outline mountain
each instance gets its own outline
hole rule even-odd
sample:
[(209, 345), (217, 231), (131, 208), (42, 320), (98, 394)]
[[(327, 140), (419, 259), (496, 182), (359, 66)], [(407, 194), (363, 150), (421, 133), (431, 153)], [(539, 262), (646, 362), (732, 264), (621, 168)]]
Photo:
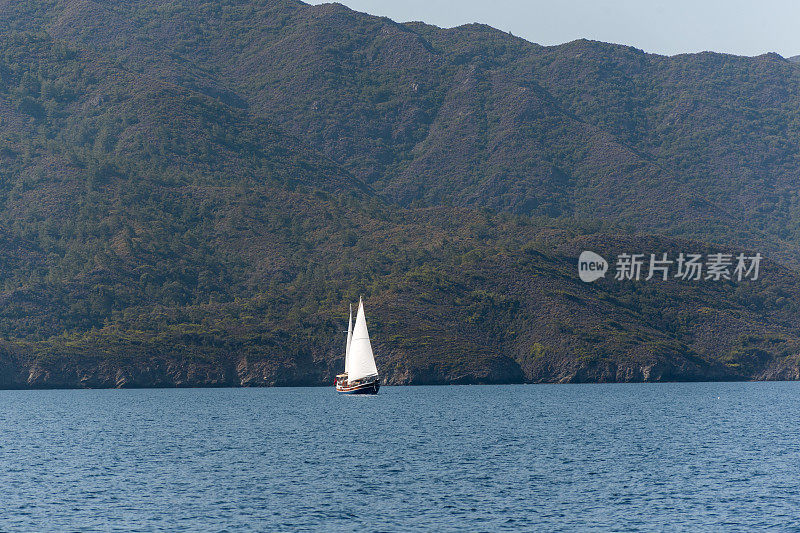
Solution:
[[(53, 0), (42, 3), (0, 2), (0, 387), (279, 385), (330, 383), (341, 366), (346, 303), (364, 295), (379, 366), (389, 384), (800, 378), (798, 304), (798, 66), (776, 55), (748, 58), (709, 53), (664, 57), (617, 45), (582, 40), (546, 48), (479, 24), (445, 30), (420, 23), (399, 24), (332, 4), (312, 6), (291, 0), (218, 2)], [(768, 256), (760, 280), (737, 282), (579, 281), (575, 259), (584, 248), (602, 253), (760, 252)]]
[(337, 4), (310, 6), (291, 0), (210, 4), (140, 0), (120, 4), (104, 2), (57, 2), (38, 10), (10, 3), (0, 21), (19, 31), (46, 31), (57, 39), (104, 54), (125, 69), (196, 90), (269, 119), (341, 165), (384, 196), (405, 206), (442, 205), (482, 206), (533, 215), (621, 219), (641, 230), (762, 248), (797, 266), (797, 227), (794, 192), (798, 153), (798, 71), (796, 65), (774, 54), (750, 58), (708, 53), (662, 57), (627, 47), (583, 40), (554, 47), (541, 47), (486, 26), (471, 25), (445, 30), (418, 23), (402, 24), (358, 13)]

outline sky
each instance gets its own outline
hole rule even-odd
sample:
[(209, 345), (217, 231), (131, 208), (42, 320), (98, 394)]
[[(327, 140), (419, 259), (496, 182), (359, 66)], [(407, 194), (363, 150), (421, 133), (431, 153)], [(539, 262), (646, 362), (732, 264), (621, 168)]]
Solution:
[[(419, 20), (442, 27), (451, 27), (473, 22), (484, 23), (542, 45), (558, 44), (584, 38), (634, 46), (648, 52), (670, 55), (708, 50), (750, 56), (774, 51), (787, 58), (800, 54), (800, 0), (763, 0), (759, 1), (719, 0), (492, 0), (337, 0), (355, 10), (388, 17), (399, 22)], [(314, 5), (324, 2), (304, 0)]]

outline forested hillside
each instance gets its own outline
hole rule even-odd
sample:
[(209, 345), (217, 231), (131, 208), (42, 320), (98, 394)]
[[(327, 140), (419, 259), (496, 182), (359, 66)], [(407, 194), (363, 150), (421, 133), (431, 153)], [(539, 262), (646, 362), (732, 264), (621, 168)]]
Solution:
[[(310, 6), (292, 0), (201, 3), (159, 0), (123, 2), (66, 1), (0, 3), (0, 385), (8, 387), (328, 384), (341, 365), (346, 304), (364, 294), (380, 369), (389, 383), (758, 379), (799, 378), (798, 261), (800, 113), (800, 66), (775, 55), (747, 58), (708, 53), (663, 58), (622, 46), (585, 41), (545, 48), (480, 24), (445, 30), (420, 23), (399, 24), (334, 5)], [(577, 278), (576, 258), (586, 248), (610, 257), (620, 252), (760, 251), (768, 257), (759, 280), (739, 282), (622, 282), (609, 279), (586, 285)]]

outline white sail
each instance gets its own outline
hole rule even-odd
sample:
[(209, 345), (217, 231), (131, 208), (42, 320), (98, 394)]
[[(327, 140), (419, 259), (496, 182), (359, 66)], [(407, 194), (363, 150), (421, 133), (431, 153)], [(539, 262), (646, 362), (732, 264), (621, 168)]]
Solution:
[(364, 311), (363, 303), (360, 299), (357, 315), (350, 345), (350, 350), (348, 368), (348, 381), (354, 381), (369, 376), (378, 374), (368, 333)]
[(353, 326), (352, 307), (352, 303), (350, 306), (350, 313), (348, 326), (348, 330), (346, 342), (345, 365), (344, 373), (349, 373), (349, 362), (350, 358), (351, 344), (353, 333)]

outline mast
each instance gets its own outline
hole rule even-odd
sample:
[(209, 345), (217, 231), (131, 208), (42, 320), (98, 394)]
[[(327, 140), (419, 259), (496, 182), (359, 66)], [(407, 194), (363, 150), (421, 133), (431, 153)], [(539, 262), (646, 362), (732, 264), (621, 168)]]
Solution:
[(360, 297), (358, 310), (350, 344), (350, 352), (347, 358), (348, 362), (348, 381), (352, 381), (373, 375), (377, 375), (377, 370), (367, 328), (363, 303)]
[(351, 344), (353, 333), (353, 323), (352, 308), (352, 304), (350, 304), (349, 320), (347, 337), (346, 344), (345, 364), (345, 368), (344, 372), (348, 374), (349, 368), (349, 362), (350, 358)]

